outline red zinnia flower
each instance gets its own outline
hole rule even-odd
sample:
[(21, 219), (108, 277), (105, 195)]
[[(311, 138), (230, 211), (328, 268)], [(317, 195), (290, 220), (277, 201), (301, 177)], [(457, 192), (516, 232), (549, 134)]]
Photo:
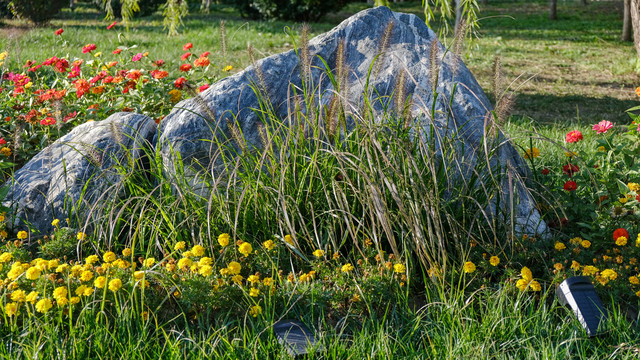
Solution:
[(61, 28), (59, 29), (54, 32), (56, 36), (59, 36), (65, 31)]
[(186, 53), (181, 56), (181, 60), (183, 60), (183, 61), (190, 57), (192, 54), (188, 52)]
[(192, 66), (189, 64), (182, 64), (180, 67), (180, 71), (185, 72), (186, 72), (192, 69)]
[(625, 238), (629, 239), (629, 234), (627, 230), (623, 228), (617, 228), (613, 233), (613, 237), (614, 241), (621, 237), (625, 237)]
[(75, 81), (74, 85), (77, 91), (77, 98), (81, 98), (90, 88), (90, 85), (87, 80), (83, 79), (79, 79)]
[(563, 173), (569, 176), (570, 177), (572, 177), (575, 172), (576, 174), (579, 170), (579, 167), (576, 165), (572, 164), (568, 164), (562, 167)]
[(186, 79), (182, 77), (180, 77), (176, 79), (174, 83), (174, 86), (179, 89), (182, 89), (185, 83), (186, 83)]
[(90, 53), (97, 48), (95, 44), (87, 44), (82, 48), (82, 52), (85, 53)]
[(109, 30), (114, 27), (117, 23), (117, 21), (114, 21), (113, 23), (108, 26), (107, 25), (107, 30)]
[(122, 49), (118, 48), (116, 49), (111, 53), (118, 55), (116, 54), (120, 54), (122, 51)]
[(51, 117), (46, 117), (48, 118), (42, 119), (40, 123), (45, 126), (54, 125), (56, 124), (56, 120), (55, 119)]
[(72, 79), (70, 78), (78, 77), (80, 74), (80, 70), (79, 66), (74, 66), (70, 72), (69, 71), (68, 78), (69, 78)]
[(573, 143), (583, 140), (583, 136), (581, 132), (579, 130), (575, 130), (570, 132), (566, 135), (566, 142), (569, 143)]
[(547, 168), (543, 169), (542, 170), (542, 174), (544, 175), (548, 175), (550, 172), (551, 171)]
[(63, 118), (63, 122), (65, 122), (65, 123), (69, 120), (75, 118), (77, 115), (77, 111), (73, 111), (75, 112), (70, 113), (66, 116)]
[(188, 43), (183, 46), (183, 50), (186, 51), (192, 48), (193, 46), (193, 44), (192, 43)]
[(155, 79), (161, 79), (166, 77), (170, 74), (166, 71), (158, 70), (154, 70), (150, 72), (151, 76)]
[(577, 183), (574, 181), (572, 181), (570, 180), (566, 182), (563, 187), (565, 191), (575, 191), (577, 188)]
[(202, 92), (208, 89), (210, 86), (209, 84), (205, 84), (206, 85), (202, 85), (200, 88), (199, 86), (199, 92)]
[[(132, 70), (127, 74), (127, 78), (134, 80), (138, 80), (142, 74), (140, 70)], [(135, 88), (135, 85), (134, 86)]]
[(165, 62), (163, 59), (159, 59), (155, 61), (154, 64), (155, 65), (158, 67), (164, 66)]
[(195, 60), (194, 65), (197, 67), (205, 67), (209, 65), (210, 63), (209, 59), (205, 57), (202, 57)]
[(5, 139), (4, 138), (0, 138), (0, 145), (5, 145), (7, 143)]
[(210, 53), (209, 51), (206, 51), (199, 56), (201, 57), (208, 57)]

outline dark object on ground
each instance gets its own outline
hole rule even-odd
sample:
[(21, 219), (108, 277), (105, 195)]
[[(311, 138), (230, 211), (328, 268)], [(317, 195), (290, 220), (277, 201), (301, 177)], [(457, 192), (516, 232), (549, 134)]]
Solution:
[(576, 276), (567, 279), (560, 284), (556, 290), (556, 294), (561, 304), (571, 308), (586, 331), (589, 337), (597, 336), (602, 331), (601, 327), (607, 319), (606, 311), (601, 302), (589, 277), (581, 276)]
[(45, 24), (55, 17), (63, 7), (68, 6), (68, 0), (21, 0), (19, 1), (13, 1), (13, 7), (14, 11), (19, 17), (28, 19), (37, 25), (41, 25)]
[(273, 325), (273, 330), (278, 340), (286, 349), (290, 355), (294, 356), (307, 354), (312, 349), (320, 350), (317, 347), (318, 343), (312, 331), (308, 329), (305, 325), (297, 321), (289, 320), (282, 320)]

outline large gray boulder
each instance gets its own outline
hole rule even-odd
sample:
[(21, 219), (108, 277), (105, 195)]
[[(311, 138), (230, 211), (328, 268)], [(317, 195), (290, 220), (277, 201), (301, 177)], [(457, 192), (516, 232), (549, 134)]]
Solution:
[(3, 185), (11, 187), (2, 205), (10, 208), (8, 226), (15, 231), (25, 230), (29, 227), (38, 231), (42, 234), (48, 234), (53, 230), (52, 221), (57, 218), (62, 221), (66, 218), (77, 216), (81, 219), (88, 219), (87, 215), (90, 210), (98, 216), (100, 206), (105, 204), (119, 193), (118, 185), (127, 172), (135, 168), (149, 148), (158, 128), (155, 122), (147, 116), (130, 113), (117, 113), (100, 122), (89, 122), (78, 126), (66, 135), (47, 147), (16, 172), (13, 178)]
[[(260, 60), (242, 72), (217, 82), (198, 97), (180, 102), (163, 121), (160, 127), (157, 144), (169, 175), (184, 174), (197, 179), (201, 173), (214, 172), (219, 163), (220, 144), (230, 144), (237, 147), (237, 142), (229, 141), (234, 131), (230, 124), (236, 123), (247, 142), (247, 148), (260, 147), (260, 128), (265, 125), (255, 110), (264, 107), (256, 94), (258, 89), (279, 118), (292, 126), (301, 126), (291, 121), (290, 110), (297, 105), (307, 109), (295, 98), (294, 90), (301, 91), (303, 75), (314, 86), (315, 104), (328, 107), (335, 93), (324, 69), (323, 59), (335, 75), (348, 68), (344, 77), (349, 85), (339, 90), (341, 98), (351, 105), (349, 109), (358, 109), (366, 96), (375, 97), (371, 102), (375, 112), (382, 112), (385, 105), (391, 104), (392, 94), (404, 78), (404, 92), (412, 98), (411, 116), (414, 136), (428, 137), (429, 127), (434, 124), (440, 136), (457, 136), (465, 161), (459, 169), (459, 177), (467, 176), (478, 159), (475, 153), (482, 147), (487, 123), (491, 123), (491, 105), (479, 84), (458, 57), (444, 48), (435, 35), (417, 16), (392, 12), (386, 6), (363, 11), (351, 17), (332, 30), (311, 40), (308, 45), (310, 66), (293, 50)], [(547, 228), (521, 182), (516, 181), (514, 207), (516, 232), (530, 234), (545, 234)], [(491, 162), (492, 167), (489, 172), (514, 170), (517, 176), (526, 177), (529, 168), (512, 145), (499, 136), (497, 141), (502, 144)], [(358, 116), (354, 114), (347, 125), (352, 128)], [(181, 170), (175, 169), (178, 152)], [(504, 194), (508, 194), (506, 179)], [(439, 95), (434, 98), (434, 89)]]

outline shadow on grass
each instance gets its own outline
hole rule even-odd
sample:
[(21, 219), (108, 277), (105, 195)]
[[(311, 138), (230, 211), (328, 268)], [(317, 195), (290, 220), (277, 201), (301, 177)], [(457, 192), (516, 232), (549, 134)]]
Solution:
[(586, 122), (593, 123), (605, 119), (617, 124), (627, 124), (631, 121), (629, 117), (626, 113), (627, 109), (638, 105), (638, 100), (623, 100), (608, 96), (599, 98), (577, 95), (571, 95), (563, 96), (544, 94), (519, 94), (516, 101), (514, 115), (525, 116), (532, 118), (540, 125), (557, 123), (560, 120), (570, 122)]

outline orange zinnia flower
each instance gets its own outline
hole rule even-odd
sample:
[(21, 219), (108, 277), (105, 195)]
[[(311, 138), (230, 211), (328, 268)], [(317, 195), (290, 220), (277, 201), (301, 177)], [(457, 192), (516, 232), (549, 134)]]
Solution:
[(205, 67), (209, 65), (210, 64), (210, 60), (208, 58), (204, 57), (200, 57), (194, 61), (194, 65), (197, 67)]

